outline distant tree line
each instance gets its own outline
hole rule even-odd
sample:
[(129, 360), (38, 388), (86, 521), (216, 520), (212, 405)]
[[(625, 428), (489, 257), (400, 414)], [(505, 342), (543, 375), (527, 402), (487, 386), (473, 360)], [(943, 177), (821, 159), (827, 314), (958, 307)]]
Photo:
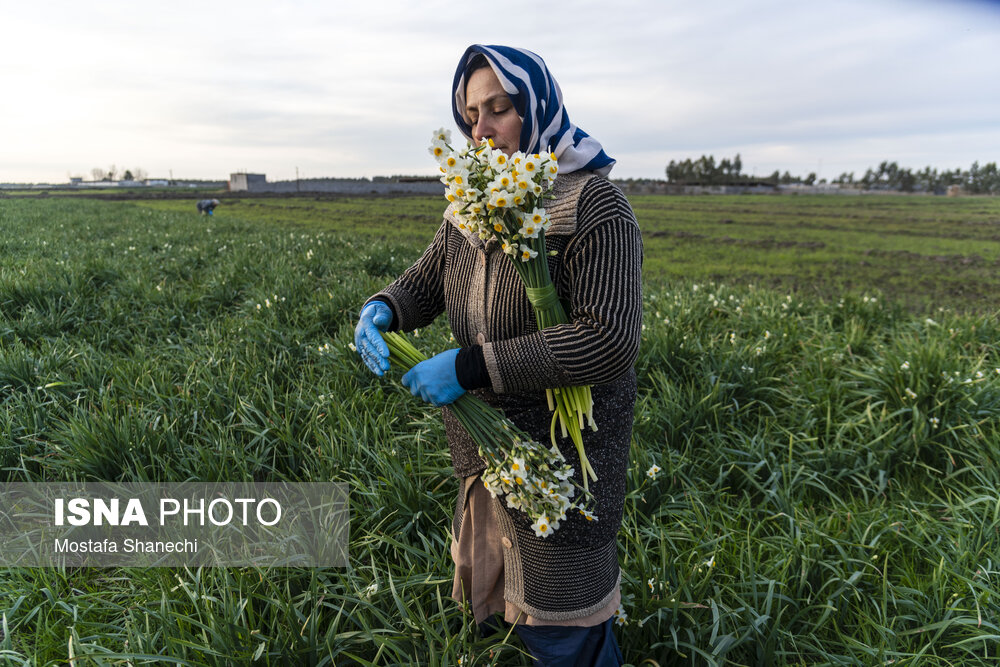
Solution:
[(861, 188), (867, 190), (889, 190), (907, 192), (942, 192), (952, 185), (959, 185), (967, 192), (975, 194), (987, 194), (1000, 195), (1000, 171), (994, 161), (981, 166), (975, 161), (968, 170), (959, 169), (939, 171), (928, 166), (919, 171), (901, 167), (895, 162), (883, 161), (877, 169), (868, 169), (860, 179), (855, 179), (853, 172), (842, 174), (832, 182)]
[[(869, 168), (861, 178), (856, 179), (853, 172), (846, 172), (834, 179), (832, 183), (868, 190), (880, 190), (910, 192), (945, 192), (949, 186), (958, 185), (968, 192), (976, 194), (1000, 194), (1000, 171), (994, 161), (981, 166), (976, 162), (967, 170), (960, 169), (939, 171), (928, 166), (919, 171), (901, 167), (895, 162), (883, 161), (877, 169)], [(737, 153), (733, 159), (724, 158), (717, 163), (713, 155), (703, 155), (695, 160), (689, 158), (682, 161), (671, 160), (666, 169), (667, 181), (671, 183), (713, 185), (755, 183), (778, 185), (801, 184), (805, 185), (826, 184), (826, 179), (817, 180), (817, 174), (811, 171), (805, 178), (776, 170), (768, 176), (758, 177), (743, 173), (741, 156)]]

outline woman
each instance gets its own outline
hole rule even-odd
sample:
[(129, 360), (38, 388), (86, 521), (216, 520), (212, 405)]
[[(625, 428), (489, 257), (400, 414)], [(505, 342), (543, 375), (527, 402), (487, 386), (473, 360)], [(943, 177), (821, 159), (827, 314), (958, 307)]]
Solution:
[[(614, 163), (598, 142), (570, 122), (558, 87), (540, 56), (513, 47), (472, 45), (461, 58), (453, 83), (453, 114), (462, 134), (476, 143), (489, 138), (505, 153), (553, 151), (560, 167), (551, 199), (545, 202), (552, 223), (546, 234), (550, 274), (571, 322), (539, 331), (520, 279), (496, 240), (483, 241), (459, 227), (449, 208), (431, 244), (417, 262), (364, 306), (356, 332), (356, 347), (367, 365), (379, 376), (389, 369), (388, 350), (378, 332), (424, 327), (444, 310), (459, 348), (442, 353), (412, 368), (401, 380), (413, 394), (442, 407), (468, 391), (497, 408), (541, 443), (548, 443), (550, 419), (544, 388), (591, 384), (598, 432), (584, 431), (585, 449), (599, 479), (589, 486), (595, 497), (596, 523), (572, 513), (556, 533), (544, 539), (535, 535), (526, 516), (490, 495), (478, 478), (485, 466), (476, 447), (446, 406), (443, 413), (455, 473), (461, 480), (453, 526), (452, 554), (456, 564), (454, 597), (469, 602), (479, 627), (488, 628), (495, 613), (511, 623), (539, 664), (622, 664), (621, 654), (610, 630), (620, 599), (616, 536), (621, 522), (636, 384), (634, 369), (641, 331), (641, 237), (632, 211), (622, 193), (605, 178)], [(567, 437), (558, 445), (582, 484), (576, 449)]]

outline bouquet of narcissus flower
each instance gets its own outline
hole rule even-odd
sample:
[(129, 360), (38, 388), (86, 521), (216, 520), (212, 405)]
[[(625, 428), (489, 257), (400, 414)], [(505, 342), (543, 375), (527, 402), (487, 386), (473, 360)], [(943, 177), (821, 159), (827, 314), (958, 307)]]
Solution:
[[(512, 260), (535, 312), (539, 329), (570, 322), (551, 281), (546, 260), (545, 233), (550, 224), (545, 209), (540, 206), (551, 189), (559, 170), (555, 154), (528, 154), (517, 152), (509, 156), (494, 147), (491, 140), (456, 151), (450, 147), (450, 132), (440, 128), (435, 134), (429, 150), (439, 163), (443, 175), (440, 180), (447, 186), (445, 196), (452, 204), (453, 214), (461, 227), (483, 239), (496, 238)], [(590, 385), (546, 389), (548, 408), (554, 412), (550, 432), (553, 446), (556, 440), (555, 430), (558, 423), (562, 437), (570, 436), (579, 454), (584, 487), (597, 477), (585, 454), (582, 438), (585, 423), (596, 432)]]
[[(588, 520), (596, 520), (594, 514), (572, 501), (577, 489), (571, 479), (573, 470), (556, 447), (547, 448), (534, 441), (505, 417), (502, 413), (469, 394), (464, 394), (448, 407), (477, 444), (487, 466), (482, 475), (483, 482), (493, 497), (504, 495), (508, 506), (525, 512), (532, 521), (532, 526), (537, 536), (546, 537), (558, 529), (567, 512), (575, 508)], [(390, 361), (407, 370), (426, 359), (402, 334), (391, 332), (382, 334), (390, 350)]]

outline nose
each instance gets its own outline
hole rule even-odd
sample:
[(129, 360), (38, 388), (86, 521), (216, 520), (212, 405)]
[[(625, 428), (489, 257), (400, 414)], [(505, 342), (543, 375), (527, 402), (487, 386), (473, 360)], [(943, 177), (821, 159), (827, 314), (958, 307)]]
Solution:
[(477, 143), (486, 138), (491, 138), (495, 136), (493, 125), (487, 118), (487, 114), (480, 114), (476, 122), (472, 127), (472, 134)]

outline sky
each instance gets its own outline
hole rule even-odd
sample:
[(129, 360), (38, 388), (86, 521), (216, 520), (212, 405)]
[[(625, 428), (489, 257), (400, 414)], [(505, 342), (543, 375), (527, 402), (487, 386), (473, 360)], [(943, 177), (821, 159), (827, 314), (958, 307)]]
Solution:
[(667, 162), (711, 154), (717, 159), (741, 155), (744, 172), (764, 176), (776, 170), (831, 179), (848, 170), (859, 176), (885, 159), (912, 168), (954, 169), (1000, 160), (1000, 2), (983, 0), (699, 1), (610, 0), (573, 2), (505, 0), (492, 11), (486, 3), (325, 1), (65, 2), (0, 0), (0, 182), (66, 182), (71, 175), (90, 179), (92, 168), (141, 169), (154, 178), (226, 179), (231, 172), (265, 173), (269, 180), (435, 173), (436, 167), (426, 149), (432, 131), (441, 126), (455, 130), (450, 108), (451, 82), (459, 58), (470, 43), (517, 45), (542, 55), (560, 85), (570, 120), (599, 140), (616, 162), (613, 178), (663, 178)]

